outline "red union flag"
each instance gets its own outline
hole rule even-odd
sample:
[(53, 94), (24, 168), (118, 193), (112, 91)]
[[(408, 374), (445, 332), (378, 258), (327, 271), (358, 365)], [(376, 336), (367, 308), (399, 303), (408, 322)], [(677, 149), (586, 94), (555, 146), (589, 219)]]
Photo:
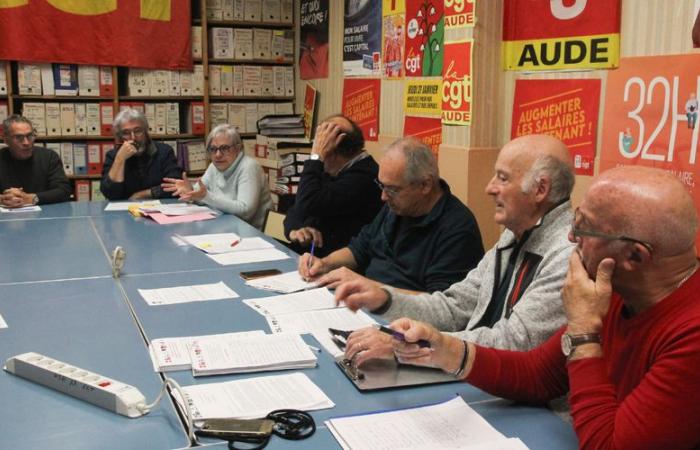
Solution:
[(190, 23), (191, 19), (190, 0), (0, 0), (0, 42), (4, 43), (0, 48), (0, 60), (13, 60), (31, 62), (51, 62), (126, 66), (131, 67), (173, 69), (192, 68)]
[(450, 125), (471, 125), (472, 80), (471, 75), (473, 40), (465, 40), (454, 42), (446, 42), (444, 48), (443, 84), (442, 93), (442, 123)]
[(619, 58), (619, 42), (621, 7), (620, 0), (505, 0), (503, 22), (503, 43), (504, 65), (506, 70), (549, 70), (595, 68), (613, 68), (618, 66)]

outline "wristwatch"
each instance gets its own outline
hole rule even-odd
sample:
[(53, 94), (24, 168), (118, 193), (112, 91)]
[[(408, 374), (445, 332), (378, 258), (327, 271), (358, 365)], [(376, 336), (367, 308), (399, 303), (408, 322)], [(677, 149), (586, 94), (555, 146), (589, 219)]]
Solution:
[(32, 201), (32, 205), (37, 205), (39, 203), (39, 199), (37, 194), (33, 194)]
[(320, 160), (320, 155), (317, 153), (311, 153), (309, 157), (310, 160)]
[(590, 343), (600, 343), (601, 339), (600, 334), (596, 333), (583, 334), (573, 335), (565, 333), (561, 337), (561, 346), (563, 354), (568, 358), (578, 346)]

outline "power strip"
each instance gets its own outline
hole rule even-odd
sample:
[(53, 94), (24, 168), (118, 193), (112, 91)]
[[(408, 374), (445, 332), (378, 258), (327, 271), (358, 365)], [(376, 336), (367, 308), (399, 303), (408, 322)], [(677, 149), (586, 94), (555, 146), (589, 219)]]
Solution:
[(146, 400), (142, 393), (135, 387), (68, 364), (34, 352), (29, 352), (12, 357), (7, 360), (4, 369), (9, 372), (21, 377), (83, 400), (116, 413), (133, 418), (141, 416), (147, 413)]

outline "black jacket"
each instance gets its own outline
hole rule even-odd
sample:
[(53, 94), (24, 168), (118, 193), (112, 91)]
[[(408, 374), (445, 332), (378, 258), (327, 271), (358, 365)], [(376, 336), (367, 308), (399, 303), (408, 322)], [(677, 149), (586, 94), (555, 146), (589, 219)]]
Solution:
[(163, 191), (160, 186), (164, 177), (181, 179), (182, 171), (178, 164), (172, 147), (162, 143), (155, 142), (155, 151), (151, 154), (145, 152), (140, 155), (136, 155), (126, 160), (124, 171), (124, 182), (116, 183), (109, 178), (108, 173), (113, 164), (118, 148), (114, 148), (106, 154), (100, 189), (108, 200), (122, 200), (130, 198), (133, 193), (146, 189), (151, 189), (152, 198), (171, 198), (171, 194)]
[[(310, 160), (305, 161), (294, 205), (288, 210), (284, 223), (285, 233), (288, 238), (292, 230), (307, 226), (318, 229), (323, 235), (324, 244), (322, 248), (315, 248), (315, 256), (323, 257), (347, 245), (352, 237), (356, 235), (363, 226), (371, 222), (382, 206), (381, 192), (375, 182), (378, 172), (378, 165), (370, 155), (341, 171), (335, 178), (324, 172), (322, 161)], [(300, 253), (309, 250), (293, 244), (291, 248)]]
[(40, 204), (56, 203), (70, 200), (71, 186), (65, 174), (61, 159), (55, 151), (42, 147), (34, 146), (32, 156), (26, 160), (18, 160), (12, 157), (9, 149), (3, 149), (0, 153), (0, 192), (13, 187), (17, 188), (22, 187), (25, 192), (37, 194)]

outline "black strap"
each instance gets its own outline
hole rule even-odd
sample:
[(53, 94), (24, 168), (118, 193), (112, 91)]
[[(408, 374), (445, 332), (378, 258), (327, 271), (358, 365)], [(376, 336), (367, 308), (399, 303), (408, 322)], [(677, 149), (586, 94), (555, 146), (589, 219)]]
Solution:
[[(300, 440), (305, 439), (313, 435), (316, 430), (315, 422), (312, 416), (307, 412), (293, 409), (280, 409), (269, 413), (266, 418), (276, 422), (271, 433), (287, 440)], [(227, 441), (229, 450), (260, 450), (266, 447), (270, 440), (271, 435), (259, 438), (239, 438)], [(252, 446), (240, 447), (236, 447), (236, 443), (252, 444)]]

